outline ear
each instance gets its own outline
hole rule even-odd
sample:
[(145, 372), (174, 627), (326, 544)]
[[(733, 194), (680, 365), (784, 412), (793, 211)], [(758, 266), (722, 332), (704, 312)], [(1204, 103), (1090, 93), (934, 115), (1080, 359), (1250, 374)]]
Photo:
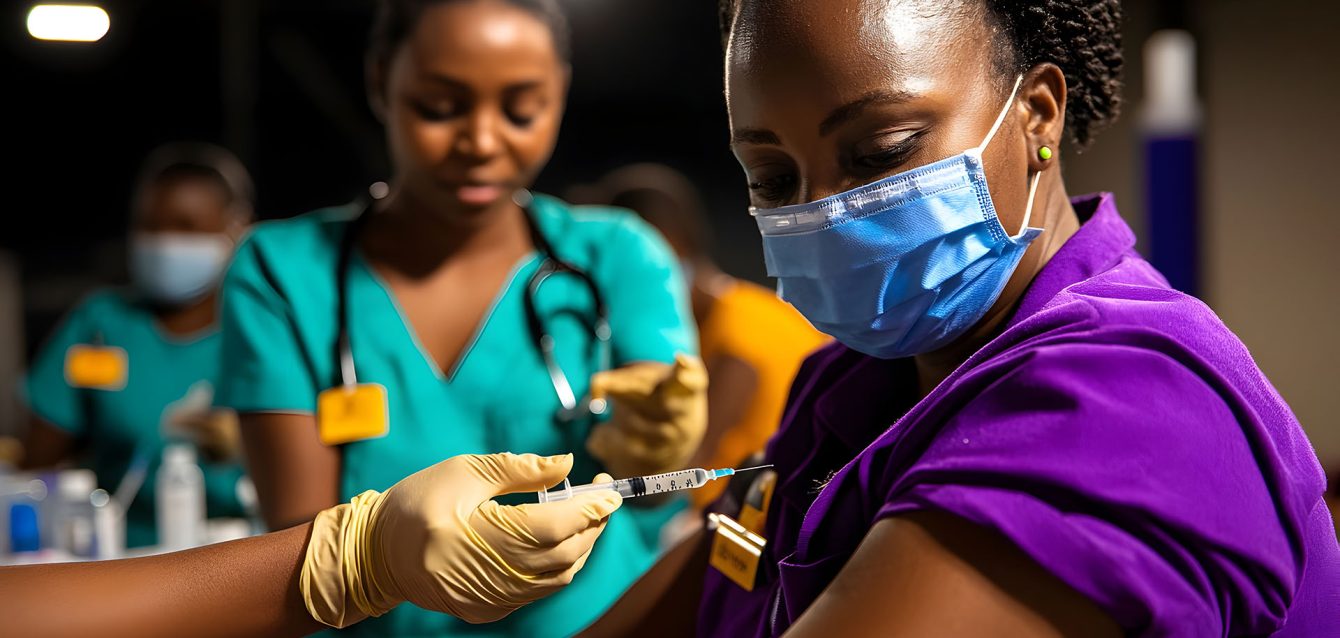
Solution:
[(225, 233), (235, 244), (240, 243), (242, 239), (247, 233), (254, 220), (254, 212), (252, 208), (249, 204), (237, 204), (239, 208), (230, 212), (230, 216)]
[(369, 105), (375, 117), (380, 123), (385, 124), (387, 107), (386, 98), (386, 76), (384, 64), (379, 63), (370, 56), (365, 59), (365, 87)]
[[(1026, 134), (1030, 146), (1029, 163), (1030, 171), (1043, 171), (1055, 164), (1064, 130), (1067, 89), (1064, 73), (1054, 63), (1043, 63), (1029, 70), (1020, 89), (1020, 94), (1030, 113), (1026, 128)], [(1039, 157), (1039, 150), (1046, 146), (1052, 153), (1050, 160)]]
[(568, 96), (571, 85), (572, 73), (572, 67), (568, 64), (563, 64), (561, 70), (559, 77), (559, 109), (558, 116), (560, 121), (562, 120), (568, 100)]

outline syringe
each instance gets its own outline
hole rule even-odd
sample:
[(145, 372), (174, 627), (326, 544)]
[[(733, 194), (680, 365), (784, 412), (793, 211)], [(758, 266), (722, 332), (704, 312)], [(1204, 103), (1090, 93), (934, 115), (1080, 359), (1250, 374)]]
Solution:
[(540, 490), (537, 494), (540, 503), (561, 501), (566, 500), (575, 495), (600, 490), (612, 490), (617, 492), (624, 498), (631, 498), (654, 494), (698, 488), (715, 479), (731, 476), (737, 473), (768, 468), (773, 465), (764, 465), (737, 470), (730, 468), (708, 470), (699, 468), (693, 468), (650, 476), (632, 477), (604, 483), (594, 483), (572, 486), (565, 477), (562, 488), (551, 491)]

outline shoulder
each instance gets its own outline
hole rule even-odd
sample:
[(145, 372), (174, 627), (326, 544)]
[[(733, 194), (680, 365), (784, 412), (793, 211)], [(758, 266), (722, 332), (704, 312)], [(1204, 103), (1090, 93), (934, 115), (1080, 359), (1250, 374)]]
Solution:
[(535, 195), (535, 205), (542, 229), (560, 252), (575, 252), (581, 254), (640, 254), (667, 258), (671, 252), (657, 230), (633, 212), (625, 209), (603, 206), (575, 206), (549, 196)]
[[(1076, 357), (1085, 360), (1114, 357), (1143, 361), (1151, 365), (1176, 363), (1215, 386), (1226, 385), (1269, 390), (1269, 384), (1242, 342), (1205, 303), (1194, 297), (1168, 287), (1164, 278), (1145, 261), (1131, 253), (1109, 268), (1068, 285), (1025, 317), (1013, 323), (973, 359), (985, 365), (997, 360), (1020, 361), (1022, 356), (1050, 355), (1041, 364), (1055, 357)], [(1095, 368), (1089, 374), (1110, 374), (1114, 371)]]
[(305, 288), (333, 278), (333, 271), (338, 258), (339, 245), (345, 228), (358, 212), (356, 207), (350, 205), (321, 209), (287, 219), (262, 222), (254, 227), (239, 247), (227, 276), (225, 288), (248, 284), (264, 283), (277, 289), (296, 286)]
[(109, 287), (96, 290), (88, 294), (73, 307), (68, 315), (69, 322), (92, 327), (96, 329), (123, 322), (128, 318), (146, 314), (146, 310), (141, 306), (139, 294), (133, 289), (128, 287)]
[(239, 248), (239, 256), (273, 258), (283, 255), (306, 258), (334, 258), (343, 230), (359, 211), (353, 206), (341, 206), (321, 209), (286, 219), (261, 222), (255, 226)]
[(100, 314), (108, 312), (122, 314), (135, 311), (139, 308), (139, 295), (134, 289), (127, 287), (108, 287), (96, 290), (88, 294), (77, 303), (72, 312), (80, 314)]

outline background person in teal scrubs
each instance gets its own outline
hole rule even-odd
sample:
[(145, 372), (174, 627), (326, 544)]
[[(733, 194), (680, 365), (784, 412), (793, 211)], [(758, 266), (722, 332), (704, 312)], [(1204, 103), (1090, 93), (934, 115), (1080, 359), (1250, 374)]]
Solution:
[[(72, 458), (94, 469), (100, 487), (114, 490), (137, 455), (148, 462), (148, 476), (127, 512), (127, 546), (155, 545), (154, 478), (168, 430), (201, 441), (209, 516), (243, 516), (236, 494), (243, 471), (237, 460), (236, 418), (210, 408), (218, 373), (220, 340), (216, 322), (217, 284), (252, 215), (250, 179), (241, 163), (224, 149), (200, 144), (175, 144), (160, 148), (147, 159), (134, 202), (131, 232), (132, 289), (97, 291), (71, 312), (38, 353), (27, 375), (25, 393), (33, 418), (25, 447), (25, 468), (45, 468)], [(67, 354), (81, 346), (119, 349), (125, 353), (124, 365), (106, 382), (91, 388), (68, 369)]]
[[(627, 409), (616, 400), (610, 424), (559, 420), (560, 400), (526, 321), (528, 296), (556, 346), (556, 360), (577, 397), (585, 396), (598, 365), (592, 321), (596, 301), (589, 286), (572, 274), (553, 275), (531, 295), (527, 284), (545, 261), (537, 249), (545, 239), (554, 256), (589, 274), (606, 307), (612, 336), (610, 363), (623, 371), (663, 369), (696, 342), (685, 293), (673, 255), (660, 237), (634, 214), (614, 209), (577, 208), (541, 195), (524, 208), (515, 196), (532, 182), (554, 148), (569, 76), (566, 25), (554, 1), (488, 0), (388, 1), (381, 3), (369, 58), (370, 100), (385, 126), (395, 172), (388, 194), (372, 206), (351, 235), (350, 222), (365, 213), (362, 205), (328, 209), (260, 226), (240, 250), (223, 289), (224, 376), (217, 402), (239, 411), (249, 464), (270, 528), (289, 526), (367, 489), (385, 489), (412, 472), (457, 454), (509, 451), (577, 454), (572, 480), (583, 483), (604, 468), (617, 475), (676, 469), (693, 451), (673, 447), (695, 448), (705, 424), (705, 407), (691, 419), (669, 418), (686, 412)], [(404, 607), (352, 629), (377, 636), (557, 636), (573, 634), (594, 618), (651, 564), (656, 546), (640, 519), (663, 517), (664, 510), (633, 501), (615, 515), (572, 586), (497, 623), (475, 627), (445, 615)], [(348, 334), (358, 382), (385, 387), (388, 433), (333, 447), (322, 442), (325, 413), (317, 414), (318, 394), (341, 383), (336, 345), (341, 294), (347, 303)], [(666, 435), (664, 446), (625, 444), (634, 429)], [(353, 237), (345, 276), (338, 275), (344, 237)]]

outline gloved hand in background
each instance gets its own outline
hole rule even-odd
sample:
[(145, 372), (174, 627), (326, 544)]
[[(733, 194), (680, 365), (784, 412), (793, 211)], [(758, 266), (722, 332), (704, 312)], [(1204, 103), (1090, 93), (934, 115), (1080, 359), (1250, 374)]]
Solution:
[(241, 453), (241, 438), (238, 418), (234, 410), (212, 407), (214, 393), (212, 385), (207, 381), (201, 381), (192, 385), (184, 396), (166, 406), (163, 412), (161, 425), (163, 437), (168, 440), (183, 438), (194, 442), (207, 462), (217, 463), (238, 461)]
[[(621, 506), (621, 497), (613, 491), (582, 494), (561, 502), (504, 506), (489, 499), (497, 495), (545, 489), (566, 477), (572, 466), (572, 455), (547, 456), (503, 454), (456, 456), (407, 477), (383, 493), (367, 491), (345, 504), (320, 512), (314, 523), (299, 583), (308, 609), (319, 622), (341, 628), (369, 616), (380, 616), (405, 600), (428, 610), (447, 613), (472, 623), (492, 622), (567, 585), (584, 564), (609, 515)], [(602, 473), (596, 482), (612, 480)]]
[(682, 469), (697, 450), (706, 431), (708, 373), (698, 357), (680, 353), (673, 364), (639, 363), (593, 375), (591, 383), (591, 396), (596, 399), (607, 399), (611, 404), (611, 419), (594, 427), (587, 441), (588, 451), (619, 478), (660, 473)]

